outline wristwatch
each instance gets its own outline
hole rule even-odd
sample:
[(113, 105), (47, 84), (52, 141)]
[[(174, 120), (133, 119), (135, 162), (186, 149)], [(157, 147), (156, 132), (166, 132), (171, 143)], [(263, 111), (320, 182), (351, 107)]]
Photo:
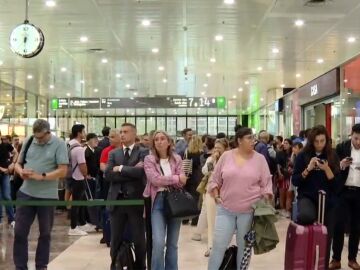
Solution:
[(43, 180), (44, 180), (47, 175), (44, 171), (42, 174)]

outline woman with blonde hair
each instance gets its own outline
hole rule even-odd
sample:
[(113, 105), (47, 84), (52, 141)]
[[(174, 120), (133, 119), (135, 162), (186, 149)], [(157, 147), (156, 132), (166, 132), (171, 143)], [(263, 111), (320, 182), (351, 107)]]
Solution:
[(151, 197), (152, 207), (151, 214), (152, 236), (152, 256), (151, 269), (155, 270), (174, 269), (178, 269), (178, 241), (181, 224), (181, 220), (176, 218), (167, 218), (165, 211), (164, 203), (167, 187), (180, 188), (185, 185), (187, 179), (182, 169), (182, 160), (180, 156), (173, 151), (171, 144), (171, 139), (165, 131), (156, 131), (153, 136), (151, 153), (145, 157), (144, 164), (144, 168), (147, 179), (147, 184), (144, 193), (144, 197)]

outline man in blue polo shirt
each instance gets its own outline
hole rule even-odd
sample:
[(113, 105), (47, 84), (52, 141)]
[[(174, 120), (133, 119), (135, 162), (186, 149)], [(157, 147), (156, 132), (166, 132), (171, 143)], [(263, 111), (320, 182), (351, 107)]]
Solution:
[[(17, 200), (58, 200), (58, 179), (66, 176), (68, 161), (69, 163), (67, 148), (64, 141), (51, 134), (49, 123), (42, 119), (37, 119), (33, 126), (33, 139), (28, 146), (30, 138), (25, 141), (17, 163), (14, 168), (24, 181), (17, 195)], [(16, 270), (27, 270), (28, 254), (28, 236), (32, 223), (37, 215), (40, 234), (35, 258), (36, 270), (46, 270), (49, 261), (51, 232), (54, 218), (54, 206), (19, 206), (16, 210), (15, 236), (14, 238), (13, 257)], [(24, 150), (29, 147), (24, 158)]]

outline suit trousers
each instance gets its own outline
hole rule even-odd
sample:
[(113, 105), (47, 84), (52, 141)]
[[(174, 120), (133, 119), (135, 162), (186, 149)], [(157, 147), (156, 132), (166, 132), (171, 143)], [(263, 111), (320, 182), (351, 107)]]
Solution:
[(143, 208), (123, 207), (117, 207), (115, 206), (110, 215), (111, 231), (111, 244), (110, 253), (112, 262), (111, 265), (111, 270), (115, 269), (115, 265), (116, 257), (118, 251), (121, 244), (124, 240), (124, 232), (127, 225), (131, 228), (131, 233), (133, 237), (132, 241), (135, 247), (135, 269), (146, 269), (146, 250), (145, 229), (145, 225), (143, 215)]

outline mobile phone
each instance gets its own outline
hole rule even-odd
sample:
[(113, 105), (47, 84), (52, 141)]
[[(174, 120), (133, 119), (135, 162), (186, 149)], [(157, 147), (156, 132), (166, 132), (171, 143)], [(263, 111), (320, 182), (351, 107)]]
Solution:
[(325, 160), (324, 159), (320, 159), (319, 162), (319, 163), (324, 164), (325, 162)]
[(353, 158), (351, 157), (346, 157), (346, 160), (349, 161), (353, 161)]

